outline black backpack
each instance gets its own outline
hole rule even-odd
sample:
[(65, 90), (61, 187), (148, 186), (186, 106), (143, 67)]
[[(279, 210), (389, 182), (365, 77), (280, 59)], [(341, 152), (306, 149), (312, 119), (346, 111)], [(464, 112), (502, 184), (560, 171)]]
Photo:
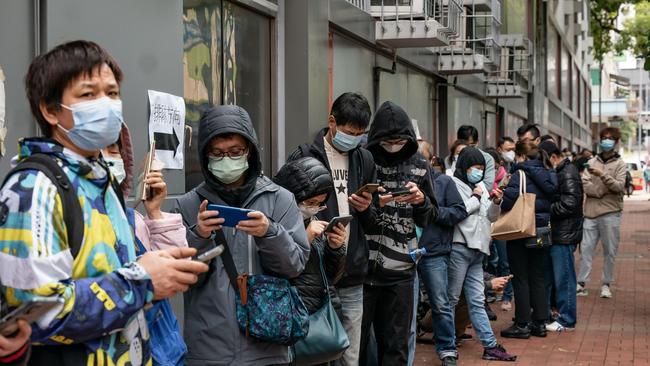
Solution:
[[(67, 175), (64, 171), (60, 160), (43, 153), (36, 153), (21, 161), (8, 173), (2, 183), (2, 187), (4, 187), (8, 179), (16, 173), (29, 170), (36, 170), (44, 173), (56, 187), (61, 200), (63, 215), (67, 233), (71, 254), (74, 259), (80, 251), (84, 235), (84, 229), (83, 212), (78, 198), (74, 188)], [(116, 180), (111, 177), (110, 182), (119, 199), (123, 209), (125, 204), (120, 187)], [(0, 209), (0, 223), (5, 223), (8, 212), (6, 206)]]

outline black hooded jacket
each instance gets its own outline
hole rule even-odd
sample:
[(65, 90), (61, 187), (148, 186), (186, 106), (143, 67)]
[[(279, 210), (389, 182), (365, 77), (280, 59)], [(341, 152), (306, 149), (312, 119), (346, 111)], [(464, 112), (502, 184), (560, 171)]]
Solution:
[[(314, 313), (322, 307), (326, 298), (327, 289), (323, 280), (319, 256), (319, 252), (322, 258), (325, 274), (330, 285), (335, 285), (340, 279), (343, 274), (345, 263), (345, 248), (332, 249), (327, 243), (325, 238), (321, 236), (314, 239), (311, 243), (312, 247), (309, 258), (301, 275), (291, 281), (297, 289), (310, 314)], [(306, 157), (285, 164), (273, 179), (275, 183), (285, 188), (294, 194), (298, 203), (321, 194), (330, 194), (333, 190), (333, 181), (326, 167), (315, 158)], [(304, 222), (306, 228), (312, 218), (307, 218)]]
[[(365, 235), (366, 225), (369, 221), (370, 211), (358, 212), (350, 205), (350, 214), (356, 217), (350, 224), (345, 270), (343, 277), (338, 283), (336, 287), (348, 287), (362, 285), (367, 274), (368, 258), (368, 246)], [(375, 164), (371, 154), (365, 149), (360, 146), (348, 152), (349, 164), (349, 171), (347, 192), (355, 192), (364, 185), (370, 183), (376, 183), (376, 173)], [(330, 129), (326, 128), (319, 132), (312, 144), (305, 144), (301, 145), (289, 155), (288, 162), (304, 157), (313, 157), (320, 161), (328, 170), (331, 175), (331, 170), (324, 146), (324, 138)], [(327, 209), (318, 213), (317, 218), (324, 221), (329, 221), (334, 217), (339, 216), (337, 199), (335, 194), (331, 194), (326, 203)]]
[[(409, 182), (414, 182), (424, 194), (424, 202), (420, 205), (389, 203), (381, 209), (376, 198), (373, 204), (371, 220), (368, 224), (371, 228), (367, 231), (370, 259), (367, 283), (374, 285), (390, 285), (411, 280), (415, 274), (415, 265), (409, 253), (417, 248), (416, 225), (425, 228), (437, 219), (437, 209), (428, 161), (417, 152), (418, 146), (411, 120), (403, 109), (391, 102), (385, 102), (376, 113), (369, 134), (367, 148), (372, 154), (377, 166), (377, 181), (388, 191), (402, 188)], [(390, 154), (380, 144), (383, 140), (400, 138), (407, 141), (400, 151)]]
[(583, 189), (581, 177), (576, 167), (568, 160), (568, 159), (564, 159), (556, 169), (558, 184), (558, 189), (553, 199), (551, 206), (551, 217), (552, 239), (553, 244), (576, 245), (580, 243), (582, 239), (583, 229)]

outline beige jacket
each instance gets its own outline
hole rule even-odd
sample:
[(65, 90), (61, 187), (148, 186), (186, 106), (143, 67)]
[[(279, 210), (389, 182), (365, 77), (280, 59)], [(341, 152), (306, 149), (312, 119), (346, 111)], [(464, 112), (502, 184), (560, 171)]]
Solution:
[(584, 207), (584, 216), (591, 219), (610, 213), (623, 211), (623, 198), (625, 190), (626, 163), (621, 159), (619, 155), (615, 155), (605, 163), (599, 155), (589, 161), (590, 167), (599, 169), (604, 172), (601, 177), (593, 176), (586, 169), (582, 176), (584, 191), (587, 197)]

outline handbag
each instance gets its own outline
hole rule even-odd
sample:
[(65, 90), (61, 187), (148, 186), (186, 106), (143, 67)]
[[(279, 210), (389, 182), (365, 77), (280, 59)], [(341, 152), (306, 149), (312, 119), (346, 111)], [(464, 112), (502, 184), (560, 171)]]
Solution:
[(525, 244), (526, 248), (533, 249), (538, 249), (550, 247), (552, 244), (551, 233), (551, 229), (550, 225), (545, 227), (540, 227), (536, 228), (536, 236), (531, 238), (525, 238)]
[(526, 173), (520, 170), (520, 183), (519, 196), (516, 201), (511, 210), (501, 215), (497, 221), (492, 226), (492, 237), (497, 240), (514, 240), (533, 237), (536, 237), (535, 214), (535, 203), (536, 195), (533, 193), (527, 193), (526, 188)]
[[(323, 306), (314, 313), (309, 316), (309, 332), (305, 338), (297, 342), (293, 348), (295, 364), (299, 366), (320, 364), (339, 359), (350, 344), (347, 334), (342, 324), (331, 303), (331, 298), (329, 290), (327, 290), (327, 299)], [(326, 289), (329, 289), (329, 286), (323, 265), (321, 254), (315, 247), (311, 250), (317, 250), (323, 283)]]
[(221, 242), (224, 246), (224, 250), (221, 256), (222, 261), (236, 295), (236, 315), (240, 331), (246, 335), (261, 341), (291, 346), (306, 336), (309, 329), (309, 314), (295, 287), (291, 286), (288, 280), (268, 275), (250, 275), (246, 273), (238, 275), (232, 255), (222, 230), (220, 230), (215, 232), (215, 240)]

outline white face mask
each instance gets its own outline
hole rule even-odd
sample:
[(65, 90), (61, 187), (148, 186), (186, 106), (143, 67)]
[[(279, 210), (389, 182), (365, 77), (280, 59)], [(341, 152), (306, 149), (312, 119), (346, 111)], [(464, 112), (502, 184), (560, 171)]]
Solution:
[(325, 209), (325, 206), (312, 206), (306, 205), (303, 203), (299, 203), (298, 207), (304, 219), (306, 220), (314, 216), (319, 212)]
[(125, 180), (126, 176), (125, 166), (123, 160), (119, 158), (110, 157), (110, 156), (108, 157), (104, 157), (104, 161), (105, 160), (111, 173), (120, 184)]
[(405, 146), (406, 142), (399, 144), (391, 144), (387, 142), (380, 142), (380, 146), (390, 153), (394, 153), (398, 152)]
[(515, 157), (515, 152), (513, 151), (508, 151), (506, 152), (502, 152), (502, 156), (505, 161), (510, 163), (514, 161)]

